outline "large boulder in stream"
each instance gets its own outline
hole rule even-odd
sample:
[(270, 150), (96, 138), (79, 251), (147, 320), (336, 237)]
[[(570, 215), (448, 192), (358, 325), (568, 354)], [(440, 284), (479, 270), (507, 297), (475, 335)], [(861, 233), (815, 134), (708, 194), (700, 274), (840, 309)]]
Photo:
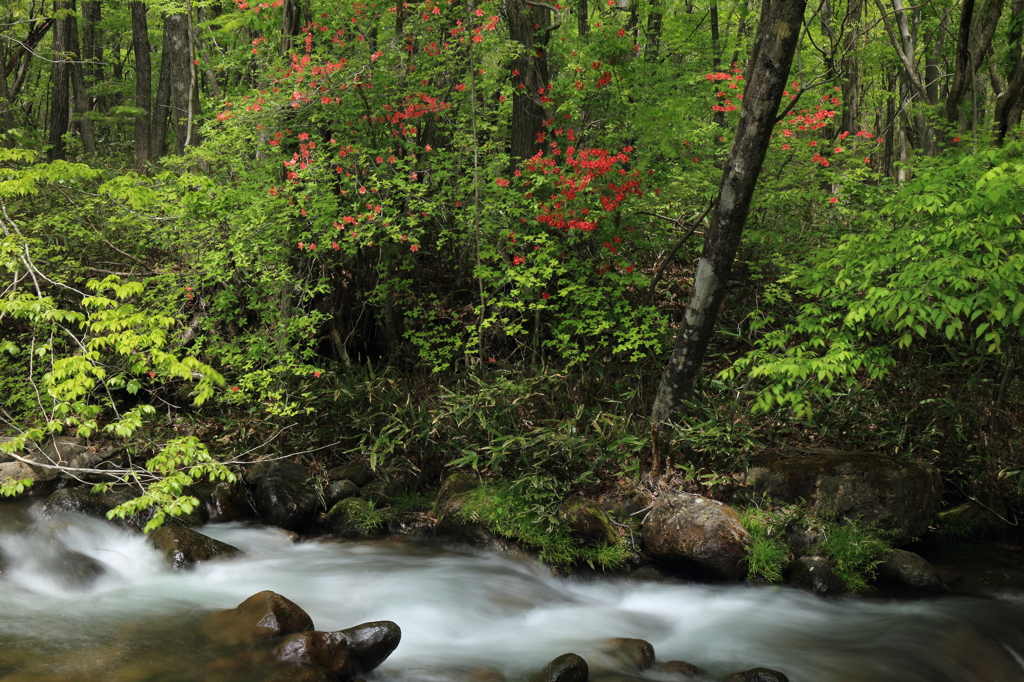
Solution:
[(252, 487), (256, 509), (263, 523), (291, 530), (299, 530), (314, 513), (319, 503), (319, 497), (315, 489), (306, 484), (309, 475), (305, 468), (293, 462), (285, 460), (263, 461), (255, 465), (246, 476), (246, 483)]
[(215, 642), (226, 646), (247, 645), (269, 638), (296, 633), (312, 631), (314, 626), (311, 618), (301, 607), (281, 595), (271, 591), (264, 591), (251, 596), (235, 608), (215, 611), (206, 616), (200, 626), (201, 632)]
[(206, 507), (208, 511), (210, 522), (220, 523), (235, 521), (247, 521), (256, 517), (256, 511), (243, 485), (236, 482), (221, 481), (214, 486), (208, 497)]
[(184, 570), (192, 568), (199, 562), (206, 561), (217, 558), (229, 558), (242, 554), (240, 550), (228, 544), (209, 537), (189, 528), (173, 525), (165, 525), (149, 534), (147, 540), (163, 554), (168, 564), (175, 570)]
[[(75, 513), (106, 520), (108, 512), (121, 504), (137, 497), (139, 492), (124, 488), (94, 494), (88, 486), (60, 489), (49, 496), (42, 506), (42, 514), (47, 517), (63, 513)], [(156, 507), (150, 507), (139, 511), (125, 519), (115, 521), (127, 529), (140, 532), (154, 516), (156, 512)], [(191, 514), (179, 517), (167, 517), (166, 525), (187, 526), (201, 526), (208, 518), (204, 508), (198, 508)], [(185, 489), (185, 494), (191, 494), (191, 490)]]
[(925, 559), (914, 553), (895, 548), (877, 568), (880, 583), (917, 591), (936, 593), (944, 592), (946, 588), (942, 579), (933, 566)]
[(711, 577), (739, 580), (745, 577), (747, 570), (747, 548), (752, 542), (734, 509), (719, 502), (688, 493), (665, 493), (658, 498), (643, 525), (642, 534), (645, 551), (649, 556), (677, 568), (696, 571)]
[(843, 515), (895, 531), (894, 543), (903, 544), (924, 533), (937, 512), (942, 489), (941, 478), (936, 468), (927, 463), (892, 458), (878, 453), (815, 449), (789, 448), (781, 451), (760, 454), (753, 457), (745, 479), (756, 494), (766, 495), (778, 501), (794, 504), (805, 502), (820, 516)]

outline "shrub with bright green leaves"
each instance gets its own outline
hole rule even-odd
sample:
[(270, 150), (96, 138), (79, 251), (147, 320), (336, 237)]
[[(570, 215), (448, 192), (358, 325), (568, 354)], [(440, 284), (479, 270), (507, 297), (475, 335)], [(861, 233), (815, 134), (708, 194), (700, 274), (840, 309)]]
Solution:
[(915, 343), (952, 344), (967, 355), (1001, 355), (1010, 339), (1018, 339), (1024, 329), (1024, 196), (1024, 163), (1020, 162), (1021, 144), (1015, 141), (999, 149), (992, 149), (920, 170), (863, 229), (844, 236), (836, 245), (811, 255), (791, 280), (794, 296), (802, 300), (794, 320), (761, 336), (755, 349), (722, 373), (731, 380), (747, 374), (759, 385), (755, 406), (761, 410), (779, 407), (792, 410), (799, 418), (810, 418), (815, 403), (827, 401), (835, 392), (850, 390), (864, 380), (882, 378), (895, 366), (895, 353)]

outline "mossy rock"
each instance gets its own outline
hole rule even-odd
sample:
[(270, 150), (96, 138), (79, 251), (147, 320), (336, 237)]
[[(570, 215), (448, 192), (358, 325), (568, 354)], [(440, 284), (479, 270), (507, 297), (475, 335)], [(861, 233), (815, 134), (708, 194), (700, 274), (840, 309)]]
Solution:
[(452, 497), (474, 490), (482, 485), (478, 476), (466, 473), (453, 473), (446, 478), (437, 494), (434, 505), (434, 512), (440, 519), (441, 511)]
[(561, 519), (567, 526), (573, 536), (586, 542), (616, 544), (620, 538), (607, 513), (597, 502), (580, 496), (574, 496), (565, 500), (559, 508), (559, 515)]
[(356, 462), (351, 462), (330, 469), (327, 473), (328, 480), (332, 482), (347, 480), (352, 481), (355, 485), (360, 487), (364, 486), (372, 480), (372, 473), (367, 467), (360, 463)]
[(334, 536), (347, 539), (369, 539), (383, 537), (387, 532), (386, 525), (383, 517), (371, 502), (362, 498), (350, 497), (337, 502), (324, 517), (324, 524)]

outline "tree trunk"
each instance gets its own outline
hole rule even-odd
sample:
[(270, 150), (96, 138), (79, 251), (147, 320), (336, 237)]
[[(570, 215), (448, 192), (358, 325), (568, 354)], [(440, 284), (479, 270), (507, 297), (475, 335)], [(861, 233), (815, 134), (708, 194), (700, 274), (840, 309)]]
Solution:
[(650, 7), (646, 32), (645, 60), (653, 62), (659, 60), (660, 44), (663, 24), (664, 12), (662, 0), (650, 0)]
[(14, 127), (14, 108), (13, 99), (10, 94), (8, 84), (6, 67), (7, 61), (6, 41), (0, 37), (0, 144), (8, 144), (4, 132)]
[(843, 82), (841, 88), (844, 107), (839, 127), (843, 131), (856, 132), (861, 130), (860, 121), (860, 90), (861, 86), (860, 63), (857, 53), (857, 43), (860, 35), (863, 10), (863, 0), (851, 0), (847, 9), (847, 15), (845, 23), (847, 30), (843, 37), (841, 66)]
[(130, 3), (133, 49), (135, 64), (135, 108), (139, 110), (135, 117), (134, 136), (135, 165), (138, 172), (144, 172), (150, 158), (150, 146), (151, 94), (152, 84), (150, 46), (148, 35), (147, 8), (145, 2), (135, 1)]
[[(166, 153), (166, 146), (167, 123), (170, 116), (171, 87), (170, 82), (170, 63), (166, 51), (162, 56), (157, 88), (155, 98), (151, 112), (152, 122), (150, 144), (150, 159), (158, 159)], [(164, 33), (166, 34), (167, 15), (163, 15)]]
[(1012, 128), (1019, 124), (1024, 103), (1024, 53), (1021, 46), (1021, 41), (1024, 30), (1021, 19), (1024, 14), (1024, 0), (1013, 0), (1011, 28), (1007, 35), (1007, 41), (1011, 46), (1011, 56), (1014, 65), (1006, 87), (996, 95), (994, 115), (995, 130), (997, 141), (1001, 145), (1005, 137)]
[(548, 11), (542, 8), (530, 7), (522, 0), (505, 0), (504, 7), (511, 39), (523, 46), (512, 63), (512, 81), (514, 88), (512, 113), (510, 150), (512, 171), (516, 169), (520, 161), (534, 156), (543, 147), (538, 140), (544, 129), (545, 112), (539, 98), (539, 91), (547, 85), (547, 61), (543, 43), (535, 40), (534, 24), (540, 25), (542, 31), (549, 23)]
[[(81, 42), (81, 51), (82, 59), (85, 63), (85, 76), (87, 85), (91, 87), (101, 83), (104, 78), (102, 62), (103, 62), (103, 49), (100, 37), (99, 25), (102, 17), (101, 10), (101, 3), (97, 0), (88, 0), (83, 2), (82, 9)], [(97, 108), (101, 111), (107, 111), (105, 96), (98, 96), (97, 101)]]
[(589, 17), (588, 0), (578, 0), (577, 11), (577, 20), (578, 32), (581, 37), (587, 36), (589, 32)]
[(183, 154), (186, 147), (198, 144), (198, 137), (196, 127), (199, 110), (198, 93), (194, 76), (193, 52), (191, 45), (188, 16), (184, 12), (166, 16), (164, 27), (164, 53), (163, 58), (168, 67), (168, 78), (170, 89), (170, 110), (171, 124), (175, 137), (175, 150), (178, 155)]
[(55, 19), (52, 39), (53, 61), (51, 65), (51, 85), (50, 110), (48, 120), (48, 141), (49, 149), (46, 158), (50, 161), (66, 158), (66, 150), (63, 136), (68, 130), (70, 122), (69, 89), (69, 77), (70, 71), (67, 56), (69, 24), (68, 13), (73, 10), (73, 3), (65, 0), (54, 0)]
[[(82, 64), (82, 55), (79, 45), (78, 25), (74, 16), (68, 17), (67, 50), (70, 56), (69, 64), (75, 115), (75, 119), (82, 141), (84, 153), (94, 155), (96, 151), (93, 121), (89, 118), (90, 100), (84, 76)], [(74, 10), (75, 0), (70, 0), (70, 5)]]
[(798, 40), (805, 7), (805, 0), (774, 0), (760, 22), (747, 75), (748, 84), (742, 106), (735, 139), (722, 178), (714, 212), (694, 278), (694, 283), (672, 356), (663, 374), (651, 415), (655, 446), (648, 473), (656, 477), (660, 472), (662, 455), (670, 462), (671, 423), (677, 419), (692, 394), (726, 289), (726, 285), (778, 113)]
[(983, 7), (978, 17), (974, 16), (975, 0), (964, 0), (958, 34), (954, 78), (946, 98), (944, 109), (944, 116), (949, 123), (957, 124), (959, 117), (959, 108), (969, 85), (980, 68), (994, 36), (1003, 5), (1003, 0), (990, 0)]

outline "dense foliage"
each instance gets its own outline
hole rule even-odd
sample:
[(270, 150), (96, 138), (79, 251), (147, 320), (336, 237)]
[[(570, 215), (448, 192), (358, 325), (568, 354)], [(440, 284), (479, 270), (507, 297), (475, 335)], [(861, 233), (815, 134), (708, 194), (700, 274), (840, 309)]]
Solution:
[[(146, 500), (174, 513), (183, 487), (265, 450), (362, 457), (377, 467), (438, 475), (449, 464), (530, 481), (540, 498), (634, 472), (650, 446), (647, 410), (692, 281), (692, 271), (740, 111), (761, 3), (574, 3), (433, 0), (395, 5), (334, 0), (243, 2), (16, 0), (0, 9), (0, 331), (2, 418), (8, 452), (55, 432), (122, 441), (164, 481)], [(751, 448), (789, 438), (879, 450), (935, 460), (964, 494), (1024, 488), (1020, 364), (1024, 309), (1021, 2), (968, 16), (969, 60), (957, 47), (961, 5), (947, 2), (912, 9), (913, 34), (903, 5), (843, 0), (809, 12), (736, 267), (698, 399), (673, 432), (688, 479), (715, 489)]]

